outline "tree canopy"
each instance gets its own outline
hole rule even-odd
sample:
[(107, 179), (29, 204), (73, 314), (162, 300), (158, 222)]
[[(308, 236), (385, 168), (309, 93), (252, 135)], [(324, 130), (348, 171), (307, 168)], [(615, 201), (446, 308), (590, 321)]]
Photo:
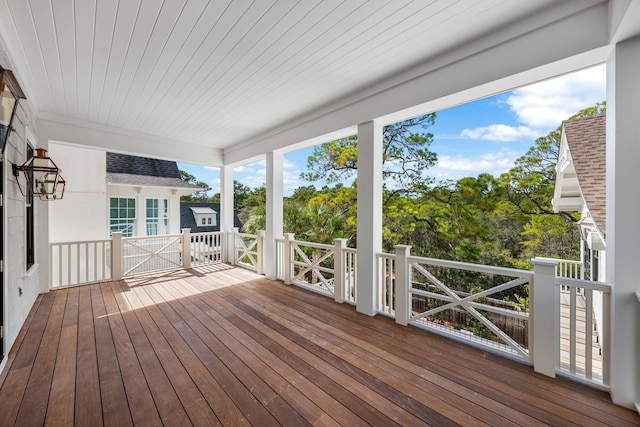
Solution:
[(180, 176), (182, 180), (191, 184), (201, 187), (201, 189), (189, 195), (181, 196), (180, 200), (184, 202), (208, 202), (210, 198), (206, 193), (212, 189), (206, 182), (200, 181), (193, 175), (183, 170), (179, 170)]
[[(385, 127), (383, 146), (384, 202), (383, 211), (383, 248), (391, 253), (395, 244), (409, 244), (416, 255), (519, 268), (530, 268), (530, 259), (535, 256), (571, 259), (579, 258), (579, 232), (575, 224), (577, 213), (554, 213), (551, 206), (555, 181), (555, 171), (561, 135), (561, 126), (536, 140), (534, 145), (516, 161), (512, 169), (498, 177), (487, 174), (452, 181), (436, 182), (428, 176), (428, 169), (437, 163), (437, 155), (428, 150), (434, 136), (427, 129), (437, 119), (434, 113)], [(329, 142), (316, 147), (308, 160), (308, 172), (302, 177), (310, 181), (323, 179), (328, 185), (318, 190), (312, 185), (301, 187), (284, 200), (284, 229), (303, 240), (327, 243), (338, 237), (347, 238), (351, 247), (355, 246), (357, 218), (357, 182), (344, 186), (343, 181), (354, 176), (357, 170), (357, 141), (354, 136)], [(264, 187), (250, 190), (240, 184), (236, 188), (237, 208), (248, 232), (254, 232), (264, 227)], [(606, 107), (604, 102), (577, 112), (571, 119), (602, 113)]]
[[(424, 192), (432, 181), (427, 174), (427, 170), (437, 162), (437, 155), (428, 149), (433, 139), (433, 134), (424, 131), (435, 123), (436, 113), (430, 113), (383, 127), (383, 181), (386, 189), (392, 190), (387, 195), (406, 194), (415, 194)], [(334, 184), (353, 177), (357, 172), (357, 149), (358, 143), (356, 135), (321, 144), (315, 147), (312, 154), (307, 161), (308, 172), (301, 175), (303, 179), (313, 182), (323, 180), (329, 184)]]

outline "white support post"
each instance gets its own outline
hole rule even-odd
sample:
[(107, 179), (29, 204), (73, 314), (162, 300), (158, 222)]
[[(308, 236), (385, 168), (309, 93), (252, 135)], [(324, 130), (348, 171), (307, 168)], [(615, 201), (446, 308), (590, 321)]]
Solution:
[(233, 165), (223, 166), (220, 170), (220, 177), (221, 181), (220, 188), (220, 227), (221, 235), (222, 257), (223, 262), (234, 263), (235, 257), (235, 246), (234, 242), (235, 236), (233, 231), (234, 225), (234, 194)]
[(395, 262), (395, 309), (396, 323), (407, 327), (411, 313), (409, 290), (411, 286), (411, 270), (409, 260), (411, 246), (403, 245), (395, 245), (395, 251), (396, 255)]
[(358, 125), (358, 141), (357, 200), (357, 239), (358, 261), (358, 275), (356, 284), (357, 304), (357, 311), (373, 317), (377, 312), (378, 304), (377, 277), (377, 256), (382, 250), (382, 155), (383, 129), (381, 123), (371, 121)]
[(264, 274), (271, 279), (275, 279), (277, 275), (277, 267), (276, 238), (283, 236), (283, 156), (282, 152), (269, 152), (266, 156), (266, 225), (264, 263)]
[(256, 264), (257, 262), (256, 268), (256, 272), (261, 275), (265, 274), (264, 273), (265, 247), (265, 234), (266, 234), (264, 230), (259, 230), (257, 236), (256, 249), (257, 255)]
[(112, 232), (111, 251), (111, 274), (113, 280), (118, 280), (122, 279), (123, 273), (123, 251), (122, 232)]
[(283, 262), (282, 266), (284, 274), (284, 283), (289, 285), (292, 283), (293, 275), (293, 252), (291, 249), (291, 243), (294, 239), (294, 233), (284, 233)]
[[(606, 129), (607, 136), (606, 193), (606, 282), (612, 284), (611, 307), (612, 323), (610, 345), (610, 390), (613, 403), (640, 410), (640, 307), (635, 297), (640, 288), (638, 277), (638, 243), (640, 239), (640, 229), (635, 226), (640, 208), (638, 185), (640, 181), (640, 169), (637, 164), (640, 157), (640, 130), (638, 116), (640, 106), (640, 35), (616, 44), (607, 63), (607, 106)], [(635, 11), (639, 10), (640, 5), (634, 3)]]
[(345, 272), (346, 270), (344, 260), (345, 260), (344, 251), (347, 243), (347, 239), (342, 238), (334, 239), (334, 300), (339, 303), (343, 303), (345, 299)]
[(191, 268), (191, 243), (190, 228), (182, 228), (182, 265), (185, 270)]
[(237, 244), (239, 238), (238, 234), (239, 232), (239, 228), (237, 227), (233, 227), (232, 229), (231, 238), (229, 244), (231, 248), (231, 253), (229, 261), (232, 265), (237, 265), (238, 261), (238, 257)]
[(536, 372), (552, 377), (556, 377), (559, 361), (560, 319), (560, 308), (559, 291), (556, 285), (555, 269), (558, 261), (534, 258), (532, 262), (534, 266), (534, 276), (533, 281), (530, 285), (529, 296), (530, 313), (529, 322), (530, 343), (529, 350), (532, 363)]

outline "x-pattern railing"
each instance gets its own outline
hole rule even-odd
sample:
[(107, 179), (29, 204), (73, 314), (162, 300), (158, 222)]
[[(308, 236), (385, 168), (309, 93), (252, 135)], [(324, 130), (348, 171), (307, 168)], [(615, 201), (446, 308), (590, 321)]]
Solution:
[[(495, 335), (499, 342), (504, 344), (502, 350), (526, 360), (530, 359), (528, 349), (518, 342), (497, 326), (486, 316), (482, 315), (479, 310), (525, 321), (529, 319), (528, 313), (515, 309), (510, 309), (484, 303), (479, 301), (485, 300), (492, 295), (529, 283), (530, 279), (529, 275), (522, 276), (482, 291), (466, 296), (462, 293), (454, 290), (421, 265), (421, 261), (414, 261), (409, 264), (413, 270), (421, 275), (441, 293), (415, 288), (415, 282), (410, 286), (410, 296), (417, 295), (445, 302), (445, 304), (429, 309), (409, 317), (409, 323), (429, 327), (434, 327), (441, 331), (445, 331), (441, 326), (428, 319), (440, 312), (460, 308), (470, 315)], [(454, 335), (460, 334), (455, 328), (451, 328), (450, 333)], [(497, 275), (508, 275), (511, 270), (505, 270), (504, 274), (496, 271)], [(479, 343), (489, 344), (489, 340), (480, 338)], [(468, 338), (469, 333), (461, 336)], [(491, 343), (490, 347), (495, 348), (495, 344)], [(477, 341), (478, 336), (473, 339)]]
[[(334, 285), (333, 281), (334, 269), (323, 266), (322, 263), (334, 256), (334, 246), (330, 245), (318, 244), (306, 242), (292, 241), (291, 246), (294, 255), (292, 262), (297, 271), (294, 276), (294, 281), (312, 285), (322, 292), (332, 295), (334, 294)], [(301, 246), (309, 247), (313, 249), (311, 258), (304, 252)], [(307, 280), (306, 276), (311, 276), (311, 283)], [(326, 251), (322, 256), (317, 255), (322, 251)], [(314, 279), (320, 281), (314, 283)]]
[(258, 253), (257, 249), (258, 237), (254, 235), (242, 233), (236, 233), (236, 263), (252, 269), (256, 269), (258, 264)]
[(123, 238), (123, 249), (125, 265), (123, 276), (173, 268), (178, 268), (182, 267), (181, 252), (182, 237), (179, 235), (165, 235), (165, 236), (138, 238)]

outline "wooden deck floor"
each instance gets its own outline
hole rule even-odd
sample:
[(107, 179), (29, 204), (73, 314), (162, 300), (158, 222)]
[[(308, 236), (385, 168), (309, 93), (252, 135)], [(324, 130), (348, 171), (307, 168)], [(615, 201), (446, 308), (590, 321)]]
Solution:
[(640, 425), (638, 414), (612, 404), (607, 394), (567, 381), (539, 376), (528, 367), (413, 328), (401, 327), (381, 316), (372, 318), (356, 313), (354, 308), (303, 290), (268, 280), (248, 271), (221, 265), (202, 270), (181, 271), (154, 278), (144, 278), (59, 290), (39, 297), (9, 357), (8, 365), (0, 377), (0, 426), (75, 425), (79, 426), (118, 425), (257, 425), (348, 425), (488, 425), (495, 426), (518, 425)]

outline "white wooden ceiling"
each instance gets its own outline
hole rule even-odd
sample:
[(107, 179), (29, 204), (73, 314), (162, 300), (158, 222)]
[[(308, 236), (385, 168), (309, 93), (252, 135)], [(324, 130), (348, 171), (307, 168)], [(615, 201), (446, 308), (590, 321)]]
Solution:
[(14, 57), (17, 75), (29, 99), (42, 117), (64, 117), (183, 141), (205, 147), (224, 149), (257, 136), (399, 73), (403, 70), (550, 8), (565, 15), (590, 6), (599, 1), (519, 0), (321, 0), (0, 0), (0, 31)]

